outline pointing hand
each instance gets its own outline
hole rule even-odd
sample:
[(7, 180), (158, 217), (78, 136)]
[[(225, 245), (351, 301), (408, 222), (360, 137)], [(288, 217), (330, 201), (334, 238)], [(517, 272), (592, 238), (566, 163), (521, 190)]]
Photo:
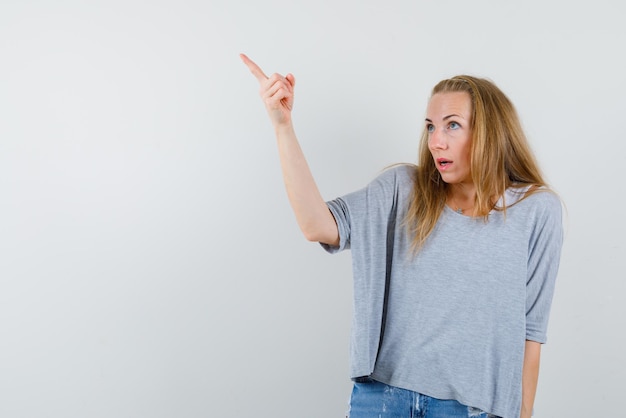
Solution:
[(260, 95), (264, 102), (271, 120), (275, 127), (279, 125), (289, 124), (291, 121), (291, 112), (293, 107), (294, 95), (295, 78), (291, 73), (285, 76), (275, 73), (269, 77), (265, 75), (261, 68), (244, 54), (240, 54), (241, 59), (258, 81), (260, 86)]

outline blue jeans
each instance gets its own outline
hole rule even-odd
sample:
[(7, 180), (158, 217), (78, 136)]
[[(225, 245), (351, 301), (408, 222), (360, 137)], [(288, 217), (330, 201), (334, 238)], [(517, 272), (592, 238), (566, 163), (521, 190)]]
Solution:
[(454, 400), (442, 400), (434, 398), (415, 392), (387, 385), (367, 378), (364, 382), (355, 382), (350, 401), (349, 418), (475, 418), (499, 418), (494, 415), (484, 412), (479, 409), (464, 405)]

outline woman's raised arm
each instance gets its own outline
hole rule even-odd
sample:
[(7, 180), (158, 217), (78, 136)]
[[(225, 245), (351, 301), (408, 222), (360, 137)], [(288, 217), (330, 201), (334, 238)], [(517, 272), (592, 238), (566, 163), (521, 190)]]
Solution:
[(266, 76), (259, 66), (242, 53), (240, 57), (256, 78), (260, 86), (260, 94), (275, 130), (283, 177), (288, 197), (300, 228), (307, 240), (320, 242), (332, 245), (339, 245), (338, 229), (335, 220), (322, 197), (316, 184), (297, 139), (293, 126), (291, 116), (294, 100), (295, 77), (291, 74), (284, 76), (277, 74)]

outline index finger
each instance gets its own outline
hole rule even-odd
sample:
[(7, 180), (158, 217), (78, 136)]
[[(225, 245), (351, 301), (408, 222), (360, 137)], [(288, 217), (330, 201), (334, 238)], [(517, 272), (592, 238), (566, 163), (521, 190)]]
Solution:
[(241, 52), (240, 57), (244, 63), (249, 69), (259, 82), (262, 82), (268, 79), (268, 78), (264, 73), (259, 66), (246, 56), (246, 55), (242, 53)]

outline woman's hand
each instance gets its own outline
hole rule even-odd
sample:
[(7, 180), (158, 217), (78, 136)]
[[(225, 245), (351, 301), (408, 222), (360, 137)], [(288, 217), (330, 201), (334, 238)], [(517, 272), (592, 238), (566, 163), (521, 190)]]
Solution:
[(260, 85), (260, 95), (264, 102), (271, 121), (275, 128), (285, 125), (291, 125), (291, 113), (294, 101), (294, 94), (295, 78), (291, 73), (284, 76), (275, 73), (268, 78), (258, 65), (251, 60), (244, 54), (240, 54), (241, 59), (258, 81)]

